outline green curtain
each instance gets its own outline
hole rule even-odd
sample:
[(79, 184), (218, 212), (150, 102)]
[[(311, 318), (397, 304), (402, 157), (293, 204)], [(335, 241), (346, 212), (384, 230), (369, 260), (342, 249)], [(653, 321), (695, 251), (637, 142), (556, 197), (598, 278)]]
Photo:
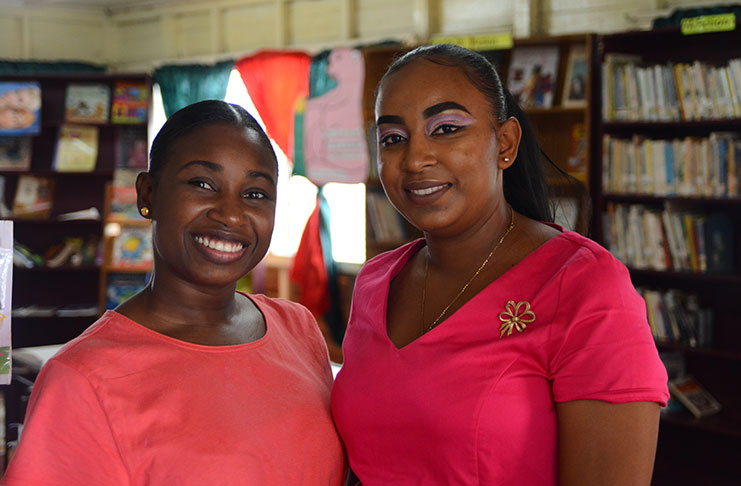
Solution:
[(80, 62), (51, 62), (29, 61), (0, 61), (0, 74), (50, 73), (54, 74), (61, 73), (100, 72), (106, 72), (105, 66)]
[(211, 65), (169, 65), (158, 68), (154, 73), (154, 80), (160, 87), (165, 111), (167, 118), (180, 109), (195, 102), (211, 99), (224, 100), (229, 77), (234, 61), (224, 61)]

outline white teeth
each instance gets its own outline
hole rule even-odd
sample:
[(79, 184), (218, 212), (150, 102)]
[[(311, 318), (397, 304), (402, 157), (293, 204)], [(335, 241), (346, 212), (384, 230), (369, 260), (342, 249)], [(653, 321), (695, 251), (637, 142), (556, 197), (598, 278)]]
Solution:
[(424, 189), (416, 189), (410, 190), (411, 193), (415, 195), (422, 196), (428, 195), (438, 191), (441, 190), (447, 186), (443, 185), (440, 185), (438, 186), (432, 187)]
[(209, 248), (219, 251), (229, 253), (235, 253), (241, 251), (243, 247), (243, 244), (220, 240), (214, 240), (207, 237), (197, 236), (196, 235), (195, 239), (198, 243)]

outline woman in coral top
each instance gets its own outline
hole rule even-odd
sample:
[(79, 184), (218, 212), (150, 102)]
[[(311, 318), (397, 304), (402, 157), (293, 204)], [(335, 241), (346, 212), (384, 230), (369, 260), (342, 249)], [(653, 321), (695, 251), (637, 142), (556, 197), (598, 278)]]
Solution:
[(354, 473), (363, 485), (648, 485), (652, 474), (660, 407), (667, 399), (666, 377), (650, 333), (643, 302), (632, 287), (626, 268), (593, 241), (552, 224), (553, 218), (547, 199), (539, 148), (518, 106), (504, 89), (491, 63), (476, 53), (449, 44), (417, 48), (393, 63), (378, 86), (376, 104), (379, 174), (385, 190), (392, 203), (425, 237), (370, 260), (356, 280), (350, 320), (343, 346), (345, 360), (332, 392), (332, 410)]
[(137, 176), (138, 207), (142, 216), (151, 220), (154, 267), (149, 285), (133, 297), (107, 313), (47, 363), (35, 384), (20, 445), (1, 484), (5, 485), (114, 485), (339, 485), (345, 480), (344, 452), (331, 418), (329, 402), (332, 377), (326, 347), (312, 315), (297, 303), (235, 292), (236, 282), (258, 264), (267, 251), (273, 230), (277, 185), (277, 162), (269, 140), (255, 120), (241, 107), (218, 101), (203, 101), (172, 114), (153, 142), (149, 171)]

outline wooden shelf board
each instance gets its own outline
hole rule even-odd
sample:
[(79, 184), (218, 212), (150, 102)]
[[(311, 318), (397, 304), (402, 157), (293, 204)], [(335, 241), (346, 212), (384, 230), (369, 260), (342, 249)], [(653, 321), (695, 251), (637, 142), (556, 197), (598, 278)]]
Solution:
[(741, 285), (741, 275), (729, 274), (715, 274), (673, 271), (661, 271), (642, 269), (629, 268), (631, 277), (661, 277), (675, 279), (689, 279), (699, 281), (718, 283), (725, 283), (733, 285)]
[(665, 201), (719, 205), (741, 205), (741, 198), (718, 197), (696, 196), (666, 196), (646, 194), (610, 193), (604, 193), (603, 198), (607, 201), (614, 202), (637, 203), (661, 203)]

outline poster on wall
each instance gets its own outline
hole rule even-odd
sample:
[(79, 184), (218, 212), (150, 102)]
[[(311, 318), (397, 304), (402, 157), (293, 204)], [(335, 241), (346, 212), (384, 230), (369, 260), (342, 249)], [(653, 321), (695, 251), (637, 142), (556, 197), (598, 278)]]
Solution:
[(369, 158), (362, 112), (362, 98), (365, 70), (364, 60), (360, 50), (349, 48), (338, 48), (330, 52), (326, 73), (338, 83), (334, 88), (320, 95), (307, 99), (304, 116), (303, 147), (306, 175), (314, 183), (320, 186), (328, 182), (355, 183), (365, 182), (368, 175)]
[(40, 133), (41, 101), (41, 92), (40, 85), (35, 82), (0, 82), (0, 135), (35, 135)]
[(13, 254), (13, 222), (4, 220), (0, 222), (0, 384), (9, 384), (11, 380), (11, 310)]

